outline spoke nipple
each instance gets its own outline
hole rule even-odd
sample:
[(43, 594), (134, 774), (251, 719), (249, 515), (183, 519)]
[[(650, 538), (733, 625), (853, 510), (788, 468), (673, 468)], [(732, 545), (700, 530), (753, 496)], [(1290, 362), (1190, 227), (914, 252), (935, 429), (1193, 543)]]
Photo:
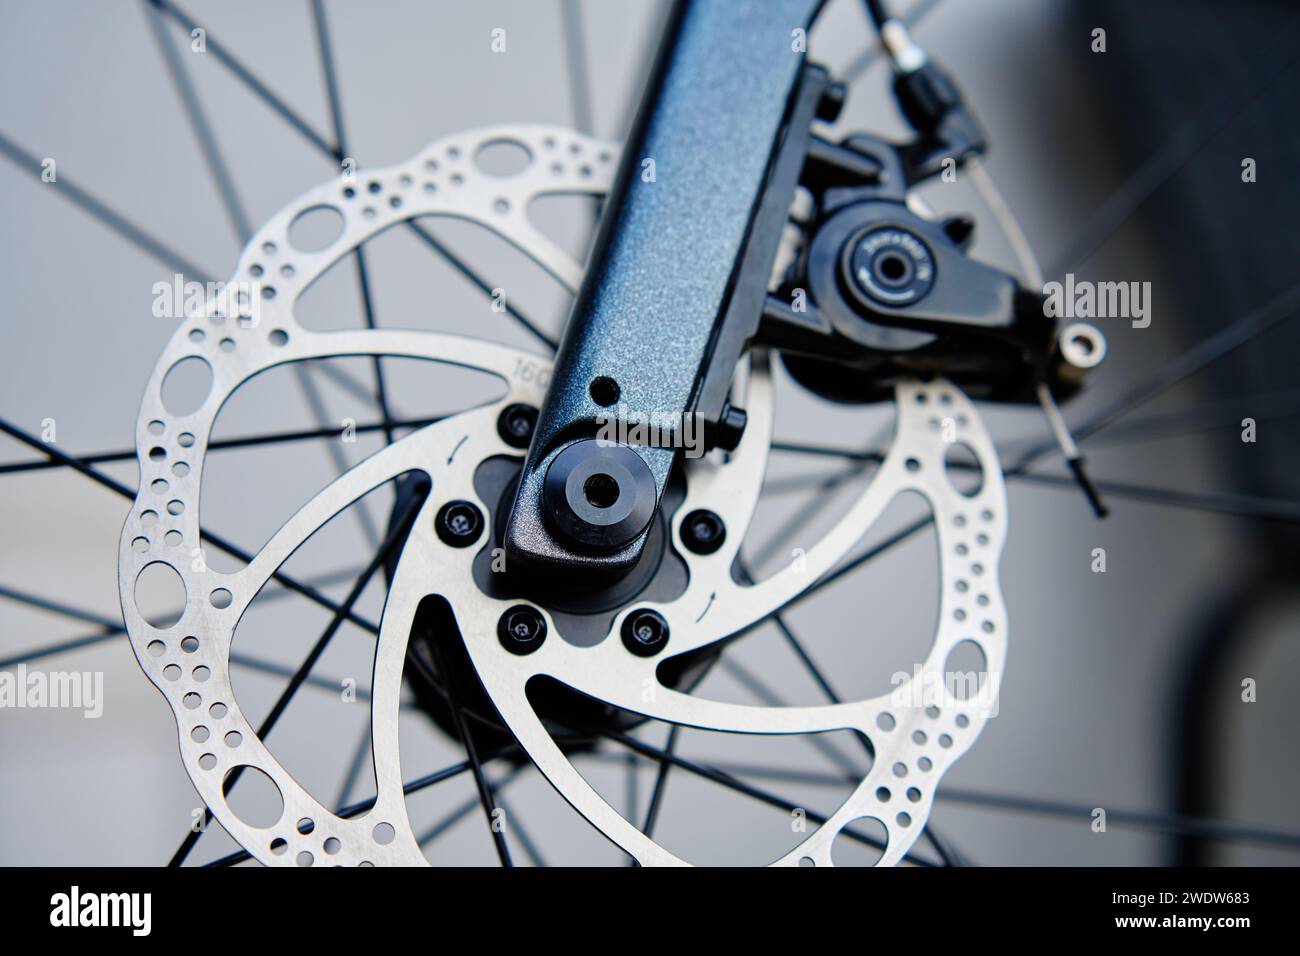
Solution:
[(512, 403), (502, 410), (497, 422), (498, 434), (505, 443), (513, 448), (526, 449), (531, 441), (538, 417), (538, 409), (531, 405), (520, 403)]
[(547, 635), (547, 626), (545, 620), (538, 610), (530, 605), (520, 604), (507, 609), (499, 619), (497, 631), (500, 642), (509, 652), (519, 655), (531, 654), (543, 644)]
[(723, 521), (716, 513), (705, 509), (698, 509), (687, 515), (681, 526), (681, 534), (684, 546), (695, 554), (704, 555), (715, 553), (725, 541), (726, 531)]
[(481, 511), (471, 502), (464, 500), (454, 500), (442, 505), (435, 518), (435, 529), (438, 536), (445, 544), (458, 548), (468, 547), (476, 542), (483, 531), (484, 521)]
[(621, 630), (622, 639), (626, 648), (637, 656), (646, 657), (654, 656), (664, 649), (669, 640), (669, 628), (666, 620), (658, 612), (648, 609), (640, 609), (632, 612), (625, 618)]

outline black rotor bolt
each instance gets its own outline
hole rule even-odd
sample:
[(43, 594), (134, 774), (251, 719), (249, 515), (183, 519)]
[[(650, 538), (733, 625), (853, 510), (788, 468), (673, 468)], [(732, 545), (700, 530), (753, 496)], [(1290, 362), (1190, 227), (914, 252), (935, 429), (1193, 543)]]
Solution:
[(483, 531), (484, 521), (482, 513), (473, 503), (463, 500), (454, 500), (442, 505), (435, 518), (435, 529), (440, 539), (450, 546), (460, 548), (468, 547), (476, 542)]
[(547, 626), (545, 620), (537, 609), (529, 605), (520, 604), (507, 609), (500, 618), (498, 624), (498, 635), (501, 645), (512, 653), (519, 655), (529, 654), (537, 650), (545, 640), (547, 633)]
[(681, 527), (681, 532), (684, 545), (693, 553), (707, 555), (716, 552), (725, 541), (726, 531), (723, 521), (716, 513), (705, 509), (700, 509), (692, 512), (686, 516)]
[(658, 612), (648, 609), (642, 609), (631, 612), (625, 619), (621, 629), (622, 639), (625, 647), (635, 655), (643, 657), (651, 657), (663, 650), (669, 640), (669, 628), (666, 620)]
[(504, 442), (512, 447), (522, 449), (527, 448), (530, 442), (535, 428), (539, 413), (536, 407), (521, 403), (514, 403), (504, 408), (499, 417), (497, 423), (498, 434)]

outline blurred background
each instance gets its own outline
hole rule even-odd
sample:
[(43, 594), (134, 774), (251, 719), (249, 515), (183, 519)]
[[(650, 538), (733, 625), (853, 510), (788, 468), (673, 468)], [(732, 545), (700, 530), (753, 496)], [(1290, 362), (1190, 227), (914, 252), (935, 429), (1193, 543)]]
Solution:
[[(1151, 327), (1102, 319), (1110, 355), (1066, 416), (1075, 423), (1144, 389), (1169, 386), (1083, 445), (1113, 512), (1098, 522), (1074, 486), (1049, 479), (1009, 481), (1010, 533), (1000, 573), (1012, 631), (999, 714), (941, 786), (931, 823), (968, 862), (986, 865), (1292, 864), (1300, 847), (1300, 756), (1288, 684), (1300, 668), (1300, 594), (1296, 589), (1296, 324), (1250, 321), (1255, 311), (1292, 287), (1300, 200), (1291, 171), (1300, 139), (1294, 113), (1300, 22), (1285, 1), (894, 0), (919, 39), (960, 81), (992, 144), (987, 164), (1050, 276), (1153, 283)], [(146, 2), (5, 3), (0, 46), (0, 275), (7, 293), (0, 358), (0, 417), (34, 434), (53, 419), (58, 448), (77, 456), (131, 448), (141, 391), (175, 325), (150, 313), (155, 282), (229, 275), (245, 224), (255, 228), (295, 196), (338, 173), (337, 162), (249, 88), (213, 51), (221, 47), (309, 129), (333, 137), (311, 4), (287, 0), (185, 0), (167, 16)], [(37, 452), (0, 437), (0, 658), (6, 666), (104, 673), (104, 716), (93, 721), (72, 710), (0, 710), (0, 864), (164, 864), (188, 831), (198, 800), (177, 756), (174, 721), (120, 635), (56, 654), (41, 653), (119, 618), (115, 554), (128, 502), (69, 469), (28, 469)], [(495, 122), (551, 122), (618, 141), (629, 124), (667, 8), (660, 0), (325, 3), (349, 152), (362, 168), (400, 162), (442, 135)], [(786, 616), (843, 697), (880, 693), (923, 656), (934, 631), (938, 574), (933, 538), (915, 537)], [(345, 626), (267, 743), (283, 764), (326, 804), (374, 793), (364, 751), (371, 642)], [(373, 432), (352, 443), (291, 443), (212, 455), (203, 490), (203, 524), (252, 550), (341, 467), (381, 447)], [(374, 312), (380, 326), (468, 332), (535, 350), (537, 344), (458, 271), (399, 229), (365, 246)], [(670, 849), (698, 863), (764, 863), (796, 843), (788, 814), (677, 770), (665, 786), (656, 835)], [(746, 556), (766, 570), (809, 546), (871, 475), (827, 459), (778, 454)], [(369, 363), (338, 359), (305, 392), (289, 371), (267, 373), (241, 390), (221, 413), (214, 439), (375, 419), (366, 397), (341, 386), (338, 370), (366, 382)], [(329, 618), (318, 607), (273, 593), (255, 603), (236, 635), (235, 693), (256, 723)], [(831, 778), (862, 755), (847, 741), (832, 754), (801, 741), (685, 732), (678, 750), (698, 762), (785, 768), (790, 779), (752, 778), (800, 805), (829, 813), (848, 791)], [(904, 135), (861, 3), (830, 0), (810, 38), (810, 55), (852, 84), (848, 106), (832, 131)], [(499, 788), (520, 863), (619, 864), (626, 860), (529, 769)], [(473, 226), (435, 222), (436, 236), (548, 331), (560, 330), (570, 297), (513, 249)], [(773, 628), (748, 635), (698, 690), (725, 700), (818, 703), (820, 691)], [(410, 797), (411, 818), (432, 863), (493, 864), (496, 856), (467, 775)], [(287, 567), (340, 599), (390, 508), (387, 489), (322, 530)], [(828, 407), (779, 374), (777, 437), (861, 450), (889, 424), (890, 410)], [(455, 411), (476, 395), (476, 382), (412, 362), (386, 362), (394, 411), (407, 418)], [(657, 767), (614, 752), (577, 761), (584, 774), (631, 820), (643, 818)], [(363, 318), (355, 267), (345, 259), (301, 300), (299, 319), (311, 328), (359, 327)], [(1016, 271), (1009, 245), (963, 176), (923, 190), (935, 210), (971, 212), (979, 223), (974, 255)], [(403, 769), (408, 778), (457, 762), (464, 752), (413, 705), (402, 710)], [(982, 408), (1007, 462), (1049, 437), (1036, 410)], [(539, 212), (547, 229), (580, 256), (590, 235), (593, 206), (563, 199)], [(189, 859), (208, 861), (238, 848), (214, 822)], [(138, 472), (131, 458), (99, 467), (134, 488)], [(912, 515), (905, 501), (870, 536), (878, 541)], [(186, 17), (206, 30), (207, 52), (192, 52)], [(377, 617), (384, 588), (373, 584), (358, 609)], [(107, 210), (162, 246), (143, 249)], [(85, 621), (38, 606), (43, 598), (84, 611)], [(337, 688), (350, 677), (364, 699), (347, 703)], [(1090, 828), (1095, 807), (1108, 810), (1106, 833)], [(57, 182), (40, 180), (43, 159), (57, 161)], [(506, 29), (507, 52), (490, 51), (495, 28)], [(1106, 573), (1092, 572), (1094, 548), (1106, 549)], [(1256, 419), (1257, 441), (1241, 441), (1245, 417)], [(1243, 159), (1255, 159), (1257, 182), (1242, 182)], [(202, 146), (207, 138), (221, 158), (215, 174)], [(638, 732), (658, 746), (663, 727)], [(1064, 475), (1058, 459), (1036, 471)], [(1249, 677), (1258, 699), (1241, 701)]]

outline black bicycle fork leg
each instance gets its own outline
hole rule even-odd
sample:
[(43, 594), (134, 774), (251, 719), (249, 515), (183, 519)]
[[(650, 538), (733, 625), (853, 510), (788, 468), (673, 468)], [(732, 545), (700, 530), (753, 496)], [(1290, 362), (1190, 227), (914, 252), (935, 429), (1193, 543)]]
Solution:
[(804, 62), (807, 30), (819, 0), (683, 0), (676, 5), (602, 221), (589, 268), (566, 329), (505, 534), (509, 560), (569, 571), (618, 572), (636, 562), (679, 448), (648, 444), (613, 444), (593, 438), (599, 425), (622, 416), (680, 424), (691, 409), (729, 300)]

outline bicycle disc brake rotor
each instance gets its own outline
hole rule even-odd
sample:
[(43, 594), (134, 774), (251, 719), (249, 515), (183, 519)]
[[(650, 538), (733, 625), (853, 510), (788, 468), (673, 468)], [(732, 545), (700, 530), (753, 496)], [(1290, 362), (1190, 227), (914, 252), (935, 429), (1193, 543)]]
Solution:
[[(534, 654), (512, 655), (497, 638), (498, 619), (514, 602), (490, 598), (474, 581), (475, 548), (451, 548), (435, 534), (434, 514), (449, 499), (473, 501), (493, 523), (495, 501), (482, 501), (474, 483), (475, 469), (490, 457), (521, 455), (497, 434), (497, 417), (509, 403), (542, 404), (550, 360), (492, 342), (432, 332), (368, 330), (316, 333), (300, 326), (293, 315), (297, 296), (334, 263), (380, 231), (415, 216), (454, 216), (487, 226), (518, 247), (572, 291), (581, 282), (582, 266), (527, 222), (528, 201), (545, 194), (602, 194), (609, 189), (619, 148), (565, 129), (510, 125), (440, 139), (407, 163), (363, 172), (354, 187), (329, 182), (287, 206), (253, 237), (243, 252), (234, 280), (262, 279), (272, 289), (254, 326), (219, 317), (233, 301), (213, 303), (180, 326), (150, 378), (136, 429), (141, 487), (120, 540), (119, 585), (125, 622), (138, 662), (174, 709), (185, 768), (213, 815), (261, 863), (424, 864), (406, 812), (398, 751), (398, 708), (408, 643), (419, 603), (433, 593), (450, 604), (473, 666), (502, 719), (544, 776), (596, 827), (644, 865), (683, 862), (622, 817), (587, 783), (557, 745), (524, 694), (529, 680), (541, 674), (590, 697), (644, 717), (701, 729), (750, 734), (803, 734), (848, 729), (867, 737), (876, 756), (869, 771), (831, 818), (776, 863), (831, 865), (830, 842), (850, 821), (867, 816), (882, 823), (888, 838), (880, 865), (899, 862), (924, 827), (938, 779), (977, 736), (989, 712), (948, 692), (943, 679), (946, 657), (956, 644), (971, 640), (985, 655), (987, 690), (995, 695), (1003, 667), (1007, 626), (996, 569), (1005, 533), (1004, 487), (995, 451), (977, 413), (960, 390), (943, 381), (897, 385), (894, 443), (874, 479), (832, 529), (797, 563), (755, 584), (740, 584), (731, 573), (760, 494), (771, 439), (773, 388), (765, 355), (756, 354), (740, 379), (750, 422), (735, 453), (685, 461), (686, 496), (669, 521), (669, 540), (688, 568), (686, 589), (670, 602), (639, 601), (662, 615), (670, 627), (672, 657), (719, 643), (782, 607), (845, 560), (895, 496), (911, 489), (929, 500), (939, 536), (941, 592), (939, 622), (929, 654), (908, 683), (881, 697), (824, 706), (746, 706), (704, 699), (660, 683), (655, 660), (630, 654), (617, 636), (630, 607), (616, 611), (607, 638), (587, 647), (564, 640), (563, 626), (542, 607), (550, 636)], [(413, 470), (425, 473), (432, 483), (397, 562), (380, 625), (372, 685), (371, 728), (377, 802), (363, 815), (341, 818), (301, 787), (260, 740), (231, 692), (230, 647), (239, 617), (288, 557), (328, 520), (380, 485)], [(424, 359), (490, 372), (507, 385), (501, 400), (441, 420), (397, 440), (327, 485), (286, 522), (245, 567), (229, 574), (194, 565), (186, 558), (199, 543), (199, 495), (209, 434), (219, 409), (241, 383), (272, 366), (311, 359), (378, 355)], [(228, 776), (239, 767), (256, 767), (276, 783), (284, 802), (284, 814), (270, 827), (252, 827), (233, 813), (222, 792)], [(186, 589), (185, 611), (174, 625), (160, 630), (146, 622), (135, 603), (135, 582), (155, 562), (176, 570)], [(212, 388), (198, 411), (179, 417), (164, 410), (161, 389), (169, 369), (194, 356), (212, 368)], [(983, 484), (972, 497), (957, 492), (944, 473), (947, 448), (935, 414), (940, 410), (983, 469)], [(303, 211), (331, 207), (344, 218), (341, 235), (319, 252), (298, 252), (288, 242), (288, 227)], [(681, 524), (696, 508), (714, 511), (729, 529), (721, 549), (699, 556), (682, 545)], [(481, 147), (504, 140), (524, 146), (531, 158), (525, 170), (505, 180), (484, 175), (470, 161)]]

